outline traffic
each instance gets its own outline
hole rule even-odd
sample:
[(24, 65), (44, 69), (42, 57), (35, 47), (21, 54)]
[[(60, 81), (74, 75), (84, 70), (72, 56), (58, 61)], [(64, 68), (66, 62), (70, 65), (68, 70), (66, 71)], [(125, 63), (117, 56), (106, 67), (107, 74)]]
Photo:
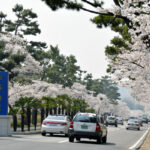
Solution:
[(120, 116), (114, 116), (110, 115), (106, 116), (101, 116), (94, 113), (77, 113), (72, 120), (69, 116), (65, 115), (50, 115), (44, 119), (42, 124), (41, 131), (41, 135), (44, 136), (48, 136), (50, 135), (51, 137), (55, 135), (61, 136), (63, 135), (68, 138), (68, 141), (72, 143), (75, 139), (78, 143), (82, 141), (82, 139), (91, 140), (95, 140), (95, 142), (99, 144), (103, 144), (107, 143), (107, 139), (109, 136), (109, 130), (115, 128), (120, 128), (128, 130), (132, 130), (136, 131), (141, 130), (146, 124), (147, 126), (150, 121), (150, 117), (145, 115), (136, 117), (135, 116), (131, 116), (127, 118), (124, 118)]

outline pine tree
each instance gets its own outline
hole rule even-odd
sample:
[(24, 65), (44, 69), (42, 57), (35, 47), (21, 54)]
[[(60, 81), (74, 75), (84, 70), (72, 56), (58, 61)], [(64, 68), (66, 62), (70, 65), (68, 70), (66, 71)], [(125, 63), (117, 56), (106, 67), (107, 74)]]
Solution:
[(22, 5), (16, 4), (14, 8), (12, 9), (15, 14), (17, 18), (14, 22), (10, 20), (6, 20), (5, 22), (6, 26), (6, 29), (4, 29), (8, 32), (12, 32), (16, 35), (22, 36), (23, 37), (25, 35), (35, 35), (41, 32), (40, 28), (39, 30), (39, 26), (36, 20), (35, 22), (36, 17), (37, 19), (37, 14), (31, 11), (33, 10), (29, 9), (24, 9)]
[(5, 19), (7, 15), (2, 12), (0, 12), (0, 32), (4, 31), (2, 30), (4, 26)]

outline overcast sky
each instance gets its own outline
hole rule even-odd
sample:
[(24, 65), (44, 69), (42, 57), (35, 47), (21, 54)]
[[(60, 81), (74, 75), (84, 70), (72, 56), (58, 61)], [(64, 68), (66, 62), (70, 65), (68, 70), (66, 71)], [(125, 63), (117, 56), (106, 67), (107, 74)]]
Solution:
[[(94, 24), (89, 20), (95, 16), (85, 12), (81, 12), (77, 13), (76, 11), (60, 10), (53, 13), (45, 4), (45, 3), (40, 0), (4, 0), (6, 1), (1, 1), (0, 6), (0, 11), (1, 11), (7, 14), (7, 18), (12, 19), (16, 16), (12, 13), (12, 9), (16, 3), (21, 4), (26, 8), (32, 8), (33, 12), (37, 13), (38, 17), (38, 21), (41, 30), (41, 34), (36, 36), (32, 37), (32, 40), (45, 42), (49, 45), (58, 46), (62, 54), (67, 55), (74, 54), (78, 62), (78, 64), (82, 70), (86, 70), (88, 73), (92, 73), (94, 78), (99, 78), (104, 75), (106, 75), (107, 61), (104, 53), (105, 47), (109, 44), (111, 39), (113, 38), (115, 34), (109, 28), (105, 29), (97, 29), (95, 24)], [(110, 7), (112, 0), (105, 0)]]

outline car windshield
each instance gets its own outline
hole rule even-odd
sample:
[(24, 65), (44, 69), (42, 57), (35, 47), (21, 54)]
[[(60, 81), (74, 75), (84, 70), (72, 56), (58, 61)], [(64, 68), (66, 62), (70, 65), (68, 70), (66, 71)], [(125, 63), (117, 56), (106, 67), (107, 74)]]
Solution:
[(54, 120), (65, 120), (66, 116), (48, 116), (47, 119)]
[(96, 123), (97, 122), (96, 115), (82, 114), (80, 114), (78, 115), (74, 118), (75, 123), (76, 122), (85, 122)]

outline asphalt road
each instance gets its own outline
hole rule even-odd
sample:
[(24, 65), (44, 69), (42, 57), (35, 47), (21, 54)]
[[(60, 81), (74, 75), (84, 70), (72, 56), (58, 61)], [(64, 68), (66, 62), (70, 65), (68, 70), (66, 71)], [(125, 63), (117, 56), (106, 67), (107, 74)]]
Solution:
[(132, 148), (135, 143), (139, 140), (146, 131), (150, 125), (144, 125), (144, 127), (142, 127), (140, 131), (134, 130), (126, 130), (124, 126), (119, 125), (119, 127), (115, 127), (111, 126), (108, 127), (108, 139), (106, 144), (97, 144), (95, 140), (81, 139), (80, 143), (76, 141), (74, 143), (70, 143), (68, 142), (68, 138), (63, 136), (64, 135), (55, 135), (51, 137), (52, 136), (47, 135), (46, 137), (42, 137), (42, 136), (38, 134), (34, 135), (14, 135), (11, 137), (0, 137), (0, 150), (127, 150)]

